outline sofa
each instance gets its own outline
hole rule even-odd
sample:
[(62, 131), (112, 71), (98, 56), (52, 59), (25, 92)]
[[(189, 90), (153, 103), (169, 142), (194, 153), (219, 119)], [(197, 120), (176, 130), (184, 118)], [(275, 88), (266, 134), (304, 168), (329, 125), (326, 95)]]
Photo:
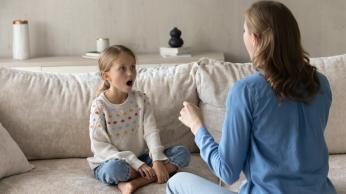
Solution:
[[(96, 94), (96, 89), (100, 82), (99, 73), (63, 74), (28, 72), (0, 67), (0, 193), (120, 193), (115, 187), (105, 185), (94, 178), (86, 160), (91, 155), (88, 124), (89, 118), (90, 105)], [(189, 101), (198, 105), (201, 109), (205, 125), (218, 142), (220, 138), (220, 131), (225, 110), (225, 100), (228, 91), (236, 81), (256, 71), (250, 63), (239, 63), (223, 62), (208, 58), (203, 58), (193, 63), (147, 67), (139, 65), (134, 89), (144, 91), (153, 105), (162, 143), (166, 147), (174, 145), (185, 145), (192, 153), (191, 162), (189, 166), (180, 170), (194, 173), (233, 191), (238, 191), (244, 176), (237, 182), (232, 185), (223, 184), (208, 168), (199, 156), (198, 149), (193, 141), (194, 135), (177, 119), (184, 100)], [(330, 167), (329, 176), (339, 193), (346, 193), (346, 131), (344, 125), (346, 111), (346, 55), (340, 55), (331, 57), (312, 58), (311, 63), (327, 76), (331, 84), (333, 99), (328, 125), (325, 133), (330, 155)], [(139, 194), (146, 193), (154, 194), (165, 193), (165, 184), (158, 184), (154, 183), (143, 187), (135, 192)]]

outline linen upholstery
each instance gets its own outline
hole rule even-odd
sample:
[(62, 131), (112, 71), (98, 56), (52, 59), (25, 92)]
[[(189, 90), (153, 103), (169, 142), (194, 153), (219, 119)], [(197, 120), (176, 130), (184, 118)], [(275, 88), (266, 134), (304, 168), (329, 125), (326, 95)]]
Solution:
[[(217, 140), (219, 140), (221, 127), (222, 127), (225, 110), (225, 102), (229, 90), (237, 80), (241, 79), (255, 72), (254, 67), (249, 63), (238, 63), (224, 62), (205, 58), (198, 62), (199, 65), (196, 76), (196, 81), (198, 94), (201, 100), (199, 104), (201, 108), (206, 126)], [(318, 71), (326, 75), (330, 83), (333, 99), (328, 122), (325, 133), (326, 141), (328, 146), (329, 152), (333, 154), (338, 153), (346, 153), (346, 131), (343, 122), (345, 117), (342, 111), (346, 110), (346, 92), (345, 88), (346, 78), (346, 55), (338, 55), (340, 56), (312, 58), (310, 63), (317, 67)]]
[[(0, 68), (0, 87), (2, 92), (0, 94), (0, 115), (1, 121), (29, 159), (46, 159), (53, 158), (86, 157), (91, 156), (89, 133), (89, 114), (91, 103), (96, 95), (96, 89), (100, 83), (100, 79), (97, 73), (67, 74), (39, 73)], [(180, 144), (187, 146), (192, 151), (196, 151), (197, 149), (193, 141), (193, 133), (178, 120), (178, 116), (184, 100), (191, 101), (197, 103), (198, 99), (196, 90), (196, 86), (193, 75), (196, 70), (196, 65), (192, 64), (184, 64), (175, 66), (143, 68), (138, 69), (138, 73), (134, 88), (145, 92), (153, 105), (158, 127), (161, 131), (162, 144), (166, 147), (173, 145)]]
[(329, 118), (326, 129), (325, 134), (326, 139), (328, 147), (330, 153), (334, 154), (341, 153), (346, 154), (346, 129), (345, 125), (346, 95), (346, 86), (345, 88), (346, 80), (346, 55), (339, 55), (339, 56), (312, 58), (310, 63), (317, 67), (318, 71), (322, 72), (328, 78), (330, 85), (332, 93), (332, 103), (330, 111)]
[[(85, 159), (55, 159), (51, 160), (39, 160), (31, 162), (37, 167), (28, 173), (12, 176), (4, 179), (0, 181), (0, 193), (66, 193), (64, 194), (73, 193), (108, 193), (121, 194), (114, 186), (108, 186), (95, 179)], [(190, 172), (204, 177), (213, 182), (217, 183), (217, 178), (213, 176), (204, 162), (200, 158), (198, 154), (193, 154), (191, 158), (191, 163), (189, 167), (181, 169), (184, 171)], [(165, 193), (165, 184), (156, 184), (154, 183), (139, 189), (135, 194), (160, 194)]]
[(2, 92), (0, 94), (0, 115), (1, 121), (29, 159), (41, 159), (71, 157), (84, 157), (91, 156), (88, 126), (90, 105), (92, 100), (95, 96), (95, 90), (99, 82), (99, 77), (95, 74), (75, 74), (67, 75), (47, 73), (40, 73), (21, 71), (19, 70), (0, 68), (0, 87)]
[(32, 169), (33, 167), (28, 161), (23, 153), (17, 144), (2, 125), (0, 122), (0, 180), (1, 178), (21, 173), (23, 173)]
[(134, 87), (136, 89), (145, 92), (151, 104), (153, 105), (157, 126), (160, 131), (161, 141), (165, 148), (173, 145), (182, 144), (186, 146), (192, 152), (199, 150), (194, 143), (194, 137), (190, 130), (178, 120), (181, 108), (184, 101), (188, 101), (198, 104), (198, 99), (194, 75), (197, 70), (197, 64), (192, 63), (190, 64), (183, 64), (175, 66), (166, 66), (164, 65), (156, 67), (144, 68), (139, 69)]
[(255, 72), (255, 68), (249, 63), (236, 63), (224, 62), (212, 59), (207, 58), (203, 58), (197, 62), (198, 64), (198, 69), (196, 75), (196, 80), (197, 90), (200, 100), (199, 104), (203, 116), (204, 122), (209, 132), (212, 134), (216, 141), (220, 140), (221, 133), (221, 129), (223, 122), (225, 110), (225, 106), (227, 95), (229, 90), (237, 80), (241, 79)]

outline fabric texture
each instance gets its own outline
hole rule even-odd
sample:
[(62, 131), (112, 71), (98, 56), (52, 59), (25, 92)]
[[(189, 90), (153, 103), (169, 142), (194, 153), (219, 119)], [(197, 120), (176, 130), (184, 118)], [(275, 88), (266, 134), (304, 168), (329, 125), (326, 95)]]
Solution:
[(234, 84), (238, 80), (239, 80), (256, 72), (255, 68), (253, 67), (251, 63), (237, 63), (225, 62), (207, 58), (203, 58), (197, 62), (198, 64), (198, 69), (196, 75), (197, 92), (201, 100), (199, 103), (203, 117), (205, 126), (208, 130), (213, 136), (217, 142), (220, 140), (221, 134), (221, 128), (223, 123), (225, 111), (226, 99), (229, 90)]
[[(95, 179), (86, 160), (84, 159), (54, 159), (52, 160), (42, 160), (32, 161), (32, 164), (35, 165), (35, 169), (27, 173), (12, 176), (5, 178), (0, 181), (0, 193), (26, 193), (30, 194), (43, 193), (59, 194), (62, 193), (66, 194), (83, 193), (92, 193), (99, 194), (103, 193), (121, 194), (114, 186), (108, 186)], [(200, 158), (198, 154), (192, 154), (190, 165), (187, 167), (180, 170), (183, 171), (190, 172), (199, 176), (204, 177), (210, 181), (217, 183), (217, 178), (209, 171), (207, 166)], [(165, 184), (157, 184), (153, 183), (139, 189), (135, 194), (160, 194), (165, 193)]]
[[(68, 74), (40, 73), (29, 72), (11, 69), (0, 68), (0, 113), (1, 122), (5, 125), (9, 133), (21, 148), (28, 159), (47, 159), (54, 158), (87, 157), (92, 156), (88, 127), (89, 125), (90, 108), (92, 101), (96, 96), (96, 90), (100, 83), (100, 76), (96, 73)], [(147, 94), (150, 102), (153, 106), (162, 144), (165, 148), (175, 145), (184, 145), (191, 151), (198, 151), (193, 141), (193, 135), (188, 128), (179, 121), (178, 117), (183, 101), (190, 101), (194, 103), (198, 103), (195, 80), (196, 64), (183, 64), (171, 66), (139, 68), (134, 88)]]
[(32, 169), (33, 167), (28, 161), (27, 159), (17, 144), (12, 138), (7, 131), (2, 125), (0, 122), (0, 179), (9, 176), (26, 172)]
[(158, 67), (148, 68), (143, 68), (139, 69), (133, 89), (144, 92), (147, 96), (154, 109), (153, 109), (156, 120), (157, 126), (160, 131), (161, 142), (165, 148), (171, 147), (175, 145), (183, 145), (188, 148), (192, 152), (197, 152), (198, 150), (193, 140), (195, 136), (191, 133), (190, 129), (180, 122), (178, 118), (184, 101), (188, 101), (197, 104), (199, 100), (196, 89), (195, 76), (197, 69), (197, 63), (190, 63), (188, 64), (184, 64), (172, 66), (172, 65), (167, 66), (163, 65)]
[(346, 154), (346, 135), (345, 120), (346, 100), (345, 102), (346, 96), (345, 84), (346, 82), (346, 55), (341, 55), (337, 56), (315, 58), (312, 58), (310, 62), (321, 72), (328, 78), (332, 92), (333, 99), (328, 122), (325, 134), (326, 139), (328, 147), (329, 153), (334, 154)]
[(144, 163), (137, 158), (138, 157), (148, 151), (153, 160), (166, 160), (167, 158), (163, 153), (164, 148), (161, 144), (159, 133), (153, 113), (152, 109), (153, 109), (144, 93), (137, 91), (130, 91), (126, 100), (121, 104), (112, 104), (102, 92), (93, 102), (91, 106), (90, 121), (90, 127), (89, 125), (91, 144), (91, 150), (95, 153), (93, 157), (88, 158), (89, 164), (92, 170), (100, 164), (108, 160), (115, 159), (126, 161), (131, 167), (137, 170)]

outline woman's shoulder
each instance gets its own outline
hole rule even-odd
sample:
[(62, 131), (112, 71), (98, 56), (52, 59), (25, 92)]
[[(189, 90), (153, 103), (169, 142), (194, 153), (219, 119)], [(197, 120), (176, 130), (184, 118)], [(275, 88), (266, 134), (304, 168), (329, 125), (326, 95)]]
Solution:
[(263, 76), (260, 72), (256, 71), (255, 73), (237, 81), (235, 83), (233, 87), (240, 88), (246, 87), (249, 88), (254, 89), (258, 88), (262, 89), (265, 87), (263, 86), (268, 86), (268, 84), (265, 80)]
[(325, 85), (329, 86), (329, 81), (327, 77), (322, 73), (318, 71), (317, 70), (317, 75), (319, 79), (321, 85)]

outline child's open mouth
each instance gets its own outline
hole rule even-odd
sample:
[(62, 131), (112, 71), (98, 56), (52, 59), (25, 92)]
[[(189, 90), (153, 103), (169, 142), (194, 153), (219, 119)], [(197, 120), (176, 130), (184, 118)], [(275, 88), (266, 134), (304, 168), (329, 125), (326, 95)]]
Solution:
[(126, 86), (127, 85), (131, 87), (133, 86), (133, 82), (134, 81), (130, 80), (126, 82)]

